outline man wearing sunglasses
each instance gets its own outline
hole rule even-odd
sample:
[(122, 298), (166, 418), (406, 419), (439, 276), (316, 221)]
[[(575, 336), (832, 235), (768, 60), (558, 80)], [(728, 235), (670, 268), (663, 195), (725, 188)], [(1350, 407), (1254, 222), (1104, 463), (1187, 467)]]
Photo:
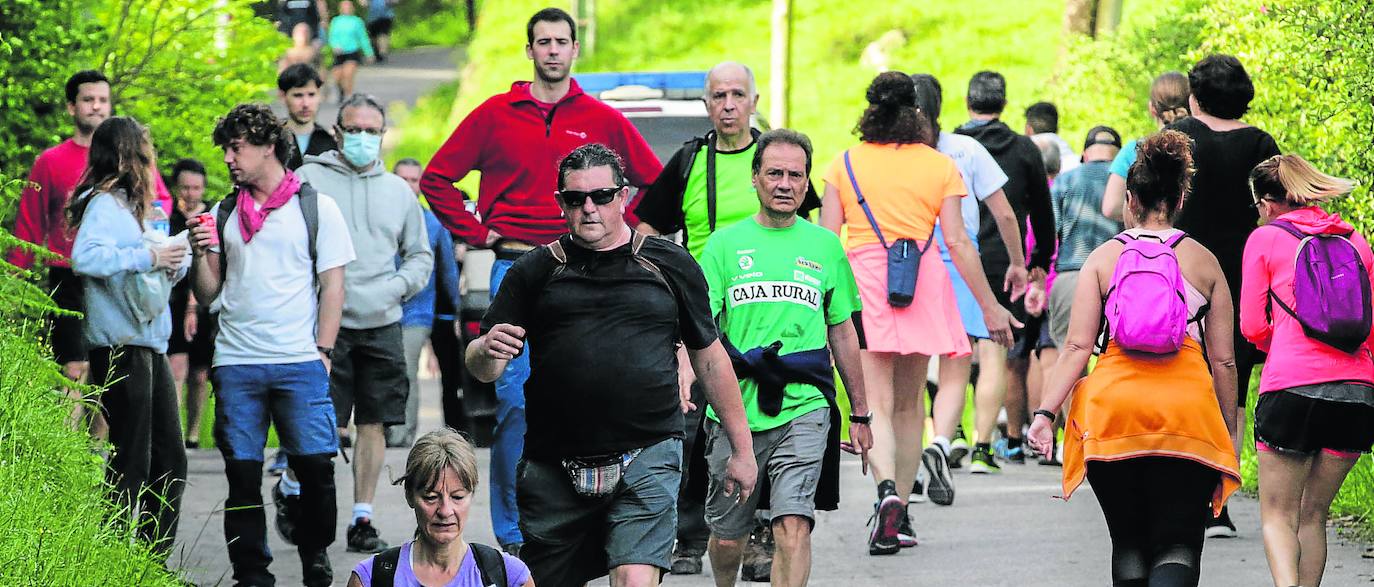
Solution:
[[(342, 103), (335, 128), (341, 149), (305, 158), (305, 164), (296, 172), (302, 180), (334, 198), (346, 221), (358, 257), (347, 266), (341, 325), (332, 353), (331, 389), (338, 426), (346, 427), (351, 418), (356, 422), (353, 517), (347, 531), (347, 547), (350, 552), (376, 553), (388, 548), (372, 523), (372, 503), (385, 455), (384, 425), (405, 424), (409, 386), (401, 325), (402, 303), (427, 285), (433, 268), (433, 257), (423, 213), (406, 180), (387, 171), (379, 156), (385, 121), (384, 109), (373, 97), (355, 93)], [(278, 524), (294, 522), (291, 497), (298, 489), (288, 471), (279, 483)]]
[(706, 281), (694, 260), (679, 246), (632, 231), (624, 218), (628, 193), (619, 157), (603, 144), (589, 144), (576, 149), (560, 162), (557, 198), (569, 234), (516, 260), (482, 322), (483, 335), (468, 345), (465, 363), (478, 380), (494, 381), (515, 357), (527, 355), (531, 368), (525, 391), (528, 432), (517, 476), (520, 525), (525, 541), (520, 556), (530, 567), (537, 585), (579, 585), (610, 573), (613, 585), (652, 586), (669, 567), (682, 458), (682, 412), (691, 407), (680, 393), (677, 362), (689, 360), (705, 384), (705, 394), (720, 420), (722, 476), (723, 493), (744, 502), (752, 492), (757, 472), (737, 381), (709, 312)]
[[(592, 142), (607, 145), (625, 158), (627, 183), (642, 188), (652, 183), (663, 167), (636, 128), (620, 112), (583, 92), (569, 72), (579, 52), (574, 19), (564, 10), (549, 7), (534, 14), (527, 23), (526, 57), (533, 63), (534, 81), (516, 81), (508, 92), (491, 97), (467, 116), (431, 160), (421, 179), (421, 189), (434, 213), (451, 233), (473, 247), (494, 249), (497, 259), (490, 272), (490, 295), (496, 296), (512, 262), (530, 249), (553, 241), (568, 231), (555, 196), (558, 161), (575, 148)], [(515, 501), (515, 471), (525, 431), (524, 384), (529, 375), (528, 361), (521, 357), (496, 381), (497, 410), (491, 461), (492, 519), (494, 534), (503, 549), (516, 554), (522, 541)], [(482, 173), (475, 214), (465, 208), (466, 195), (453, 185), (475, 170)]]

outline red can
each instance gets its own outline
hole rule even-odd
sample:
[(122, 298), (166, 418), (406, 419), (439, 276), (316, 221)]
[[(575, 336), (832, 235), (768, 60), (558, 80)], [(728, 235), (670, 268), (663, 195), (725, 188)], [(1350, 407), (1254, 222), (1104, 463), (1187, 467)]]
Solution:
[(211, 241), (210, 246), (218, 246), (218, 233), (215, 229), (216, 227), (216, 219), (214, 214), (207, 212), (196, 215), (195, 219), (197, 226), (207, 227), (211, 229)]

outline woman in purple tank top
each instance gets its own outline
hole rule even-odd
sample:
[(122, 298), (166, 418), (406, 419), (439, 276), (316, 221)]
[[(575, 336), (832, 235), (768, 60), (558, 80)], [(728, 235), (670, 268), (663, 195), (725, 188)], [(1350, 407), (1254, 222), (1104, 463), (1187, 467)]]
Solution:
[[(349, 587), (405, 586), (486, 587), (492, 583), (502, 587), (534, 587), (528, 566), (514, 556), (464, 541), (463, 536), (478, 480), (477, 462), (473, 446), (451, 427), (427, 433), (416, 441), (407, 458), (405, 476), (397, 483), (403, 483), (407, 503), (414, 510), (417, 526), (414, 540), (364, 560), (355, 567), (348, 583)], [(504, 574), (504, 581), (494, 577)]]

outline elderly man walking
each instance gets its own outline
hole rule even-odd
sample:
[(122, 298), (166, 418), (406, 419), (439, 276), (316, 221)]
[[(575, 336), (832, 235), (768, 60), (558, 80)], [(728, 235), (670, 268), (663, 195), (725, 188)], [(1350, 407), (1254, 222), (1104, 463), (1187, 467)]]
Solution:
[(580, 585), (610, 572), (614, 586), (656, 586), (672, 552), (682, 457), (682, 410), (689, 406), (679, 387), (678, 363), (688, 359), (705, 383), (707, 398), (717, 411), (729, 446), (722, 482), (726, 492), (743, 500), (753, 491), (756, 470), (737, 382), (709, 311), (706, 283), (699, 267), (679, 246), (635, 232), (624, 221), (628, 191), (620, 158), (604, 145), (592, 144), (575, 149), (559, 163), (557, 196), (570, 233), (521, 257), (514, 263), (482, 323), (483, 335), (468, 346), (465, 363), (476, 377), (487, 382), (496, 379), (512, 359), (529, 349), (530, 377), (525, 387), (528, 424), (524, 454), (517, 473), (520, 528), (526, 542), (520, 555), (531, 567), (536, 584), (554, 587)]

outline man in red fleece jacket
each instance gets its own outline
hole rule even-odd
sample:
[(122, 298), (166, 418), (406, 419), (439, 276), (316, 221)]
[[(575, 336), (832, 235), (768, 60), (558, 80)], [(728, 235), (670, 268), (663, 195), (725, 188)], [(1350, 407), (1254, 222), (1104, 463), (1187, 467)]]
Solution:
[[(593, 142), (607, 145), (624, 159), (628, 184), (643, 188), (652, 184), (663, 167), (645, 140), (621, 113), (583, 92), (570, 75), (570, 69), (579, 52), (574, 21), (566, 11), (548, 7), (534, 14), (527, 23), (527, 56), (534, 64), (535, 81), (514, 83), (508, 93), (493, 96), (468, 115), (432, 159), (421, 178), (420, 187), (434, 213), (451, 233), (474, 247), (495, 249), (498, 258), (491, 271), (490, 295), (495, 297), (506, 272), (516, 257), (533, 248), (553, 241), (569, 231), (556, 199), (558, 161), (575, 148)], [(525, 431), (523, 386), (529, 372), (528, 351), (510, 363), (496, 383), (498, 407), (491, 464), (492, 522), (498, 542), (508, 551), (516, 553), (523, 542), (518, 526), (518, 512), (515, 500), (515, 468), (521, 456)], [(464, 194), (453, 185), (473, 169), (482, 172), (476, 214), (464, 208)], [(639, 221), (627, 216), (627, 222), (634, 227)]]

